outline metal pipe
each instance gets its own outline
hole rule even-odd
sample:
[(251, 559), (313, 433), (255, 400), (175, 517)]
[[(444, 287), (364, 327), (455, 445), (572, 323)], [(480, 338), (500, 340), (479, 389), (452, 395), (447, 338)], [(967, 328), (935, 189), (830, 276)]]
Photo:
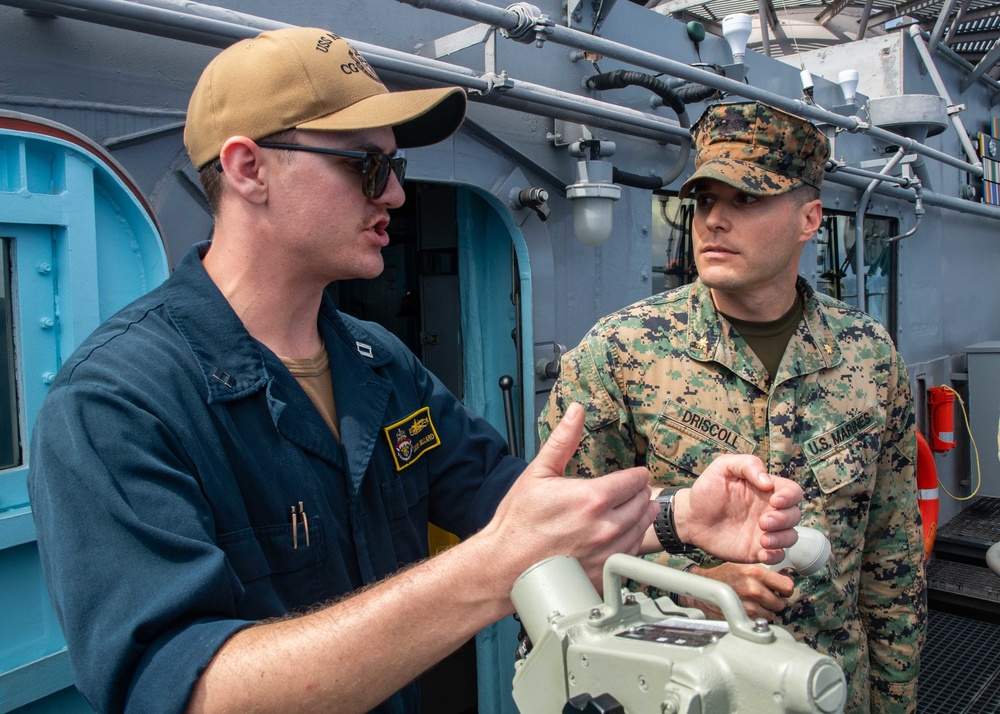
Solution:
[[(945, 37), (942, 41), (944, 45), (948, 45), (954, 36), (957, 28), (961, 25), (969, 4), (971, 0), (963, 0), (954, 20), (950, 25), (947, 33)], [(933, 47), (936, 51), (937, 46)]]
[(768, 26), (770, 18), (768, 11), (768, 4), (767, 0), (758, 0), (758, 16), (761, 34), (763, 52), (766, 57), (771, 57), (769, 30)]
[(925, 212), (922, 199), (922, 186), (918, 181), (914, 187), (915, 193), (915, 207), (914, 211), (915, 217), (915, 222), (912, 228), (906, 232), (886, 239), (886, 244), (902, 240), (915, 234), (919, 227)]
[[(228, 8), (205, 4), (198, 2), (185, 2), (181, 0), (138, 0), (144, 5), (169, 9), (188, 15), (213, 19), (256, 28), (259, 31), (284, 27), (292, 27), (295, 25), (236, 11)], [(61, 0), (51, 0), (57, 2)]]
[(941, 162), (969, 172), (978, 178), (983, 174), (982, 164), (971, 164), (903, 136), (872, 126), (855, 116), (845, 117), (799, 100), (794, 100), (672, 60), (619, 43), (556, 24), (543, 15), (537, 15), (531, 33), (524, 30), (525, 4), (520, 4), (519, 11), (501, 9), (476, 0), (397, 0), (419, 8), (428, 8), (478, 22), (484, 22), (504, 31), (513, 39), (524, 38), (530, 34), (535, 38), (536, 44), (546, 41), (590, 52), (722, 90), (734, 95), (763, 102), (792, 114), (845, 129), (852, 133), (862, 132), (874, 138), (935, 159)]
[(184, 110), (130, 106), (85, 100), (59, 99), (26, 95), (13, 95), (7, 94), (2, 96), (5, 104), (32, 107), (43, 107), (63, 110), (68, 109), (97, 112), (114, 113), (146, 117), (169, 118), (178, 118), (182, 120), (187, 115)]
[[(879, 176), (870, 183), (863, 193), (859, 201), (855, 216), (855, 267), (857, 298), (857, 306), (860, 311), (866, 311), (866, 302), (864, 236), (864, 217), (871, 195), (877, 186), (885, 180), (885, 176)], [(901, 147), (886, 164), (880, 172), (880, 174), (888, 175), (903, 158), (906, 153)]]
[(415, 56), (350, 40), (375, 69), (462, 87), (474, 91), (469, 100), (503, 106), (517, 105), (541, 116), (565, 118), (568, 111), (590, 120), (592, 124), (617, 131), (630, 127), (642, 136), (660, 141), (673, 139), (675, 143), (690, 139), (690, 132), (664, 118), (588, 97), (581, 97), (573, 94), (510, 78), (482, 75), (461, 67), (422, 57), (416, 63), (410, 60)]
[(907, 189), (913, 183), (912, 179), (905, 177), (900, 177), (886, 176), (883, 174), (850, 166), (833, 160), (827, 162), (825, 166), (827, 180), (832, 173), (839, 172), (847, 173), (871, 179), (875, 179), (879, 182), (887, 182), (897, 184)]
[[(2, 4), (27, 10), (117, 27), (209, 46), (224, 47), (239, 39), (255, 36), (261, 31), (236, 23), (208, 17), (201, 17), (170, 7), (171, 3), (163, 3), (158, 7), (122, 0), (80, 0), (73, 2), (54, 0), (3, 0)], [(275, 23), (275, 26), (290, 26), (283, 23)], [(184, 7), (177, 2), (177, 8)]]
[[(115, 13), (97, 13), (91, 3), (50, 0), (0, 0), (1, 5), (68, 17), (210, 46), (223, 47), (236, 40), (251, 36), (262, 30), (290, 26), (285, 23), (186, 0), (149, 0), (113, 3), (106, 0), (104, 6), (117, 8)], [(474, 95), (471, 99), (561, 118), (575, 120), (578, 116), (597, 126), (625, 132), (631, 127), (635, 135), (662, 141), (664, 133), (682, 139), (689, 135), (686, 131), (652, 115), (514, 80), (512, 88), (484, 95)], [(357, 41), (351, 43), (368, 57), (373, 65), (386, 71), (413, 76), (411, 67), (420, 67), (426, 70), (419, 78), (456, 84), (478, 92), (487, 90), (488, 82), (478, 73), (466, 68)], [(1000, 221), (1000, 207), (970, 202), (924, 190), (925, 204)], [(826, 178), (833, 183), (862, 189), (868, 183), (848, 174), (866, 175), (859, 169), (840, 167)], [(157, 23), (136, 21), (130, 13), (142, 4), (166, 11), (156, 16)], [(882, 184), (874, 192), (899, 200), (914, 202), (913, 192)], [(688, 67), (683, 80), (712, 85), (701, 77), (725, 79), (707, 72)], [(564, 113), (556, 114), (537, 109), (535, 89), (541, 89), (546, 106)], [(968, 64), (945, 45), (939, 45), (938, 51), (952, 62)], [(223, 23), (212, 26), (212, 33), (198, 17)], [(1000, 90), (1000, 84), (988, 78), (979, 79)]]
[[(910, 27), (909, 33), (938, 93), (945, 101), (950, 110), (953, 104), (947, 89), (938, 71), (931, 54), (918, 28), (914, 25)], [(955, 112), (950, 114), (950, 119), (965, 152), (972, 162), (979, 167), (980, 171), (978, 175), (982, 176), (982, 164), (976, 151), (973, 147), (959, 115)]]
[(929, 48), (932, 53), (935, 50), (943, 33), (945, 24), (950, 15), (956, 0), (945, 0), (940, 10), (932, 32), (929, 44)]
[[(681, 143), (690, 139), (689, 131), (659, 116), (515, 79), (492, 77), (467, 68), (355, 40), (349, 40), (376, 69), (403, 76), (458, 86), (474, 92), (470, 100), (527, 110), (545, 117), (565, 118), (570, 113), (593, 125), (616, 131), (634, 129), (637, 136), (672, 143)], [(177, 0), (0, 0), (0, 4), (128, 29), (220, 48), (267, 30), (293, 26), (286, 23), (193, 2)]]
[(1000, 220), (1000, 207), (989, 204), (978, 203), (923, 190), (924, 203), (966, 214), (989, 218), (993, 220)]
[(985, 76), (986, 72), (994, 66), (1000, 59), (1000, 44), (995, 42), (984, 56), (979, 61), (970, 75), (963, 80), (960, 86), (960, 90), (964, 92), (971, 87), (980, 76)]
[[(982, 217), (994, 220), (1000, 220), (1000, 206), (974, 202), (936, 193), (925, 188), (922, 192), (923, 200), (926, 205), (933, 206), (960, 213)], [(863, 189), (868, 185), (868, 181), (859, 177), (838, 170), (836, 173), (826, 174), (824, 181), (856, 189)], [(913, 203), (915, 199), (915, 195), (912, 189), (905, 189), (883, 183), (876, 189), (874, 193), (890, 198)]]
[[(975, 67), (946, 44), (940, 42), (936, 48), (936, 52), (956, 66), (969, 73), (973, 72)], [(986, 75), (980, 75), (976, 80), (999, 92), (1000, 92), (1000, 82)], [(926, 41), (929, 36), (927, 32), (921, 32), (921, 38)]]
[(932, 188), (932, 183), (926, 161), (924, 157), (917, 155), (911, 165), (911, 169), (915, 177), (920, 183), (921, 187)]
[(859, 23), (859, 28), (857, 36), (858, 40), (864, 39), (867, 30), (868, 22), (869, 21), (873, 4), (873, 0), (866, 0)]
[(915, 178), (903, 177), (885, 177), (881, 174), (852, 166), (832, 160), (827, 161), (825, 166), (826, 174), (826, 180), (832, 180), (831, 175), (838, 172), (871, 179), (881, 179), (885, 182), (897, 184), (904, 188), (910, 188), (919, 184), (923, 188), (930, 186), (921, 174), (926, 174), (926, 168), (923, 164), (923, 158), (918, 156), (911, 166), (916, 176)]

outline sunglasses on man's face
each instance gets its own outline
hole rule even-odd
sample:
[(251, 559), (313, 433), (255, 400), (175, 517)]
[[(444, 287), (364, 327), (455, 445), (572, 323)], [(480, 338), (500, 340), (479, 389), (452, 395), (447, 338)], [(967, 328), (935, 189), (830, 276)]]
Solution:
[(406, 159), (382, 153), (362, 151), (344, 150), (284, 143), (261, 143), (256, 144), (263, 148), (311, 152), (361, 160), (362, 191), (370, 199), (375, 200), (382, 196), (388, 185), (390, 173), (394, 173), (401, 185), (404, 178), (406, 166)]

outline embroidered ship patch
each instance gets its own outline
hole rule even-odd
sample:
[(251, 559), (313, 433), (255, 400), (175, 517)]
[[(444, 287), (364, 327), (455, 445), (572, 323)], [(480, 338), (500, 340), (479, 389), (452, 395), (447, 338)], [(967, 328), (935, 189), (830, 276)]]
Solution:
[(386, 438), (390, 447), (397, 470), (400, 471), (412, 465), (426, 452), (442, 444), (432, 422), (430, 415), (429, 407), (424, 407), (402, 420), (383, 429)]

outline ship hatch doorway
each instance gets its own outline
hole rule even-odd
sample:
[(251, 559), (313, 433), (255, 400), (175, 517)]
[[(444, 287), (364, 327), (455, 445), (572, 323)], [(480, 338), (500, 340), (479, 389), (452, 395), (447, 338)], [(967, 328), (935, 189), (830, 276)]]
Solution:
[[(469, 409), (484, 416), (508, 440), (500, 379), (504, 375), (513, 377), (513, 414), (523, 414), (522, 391), (520, 302), (522, 274), (518, 269), (514, 241), (524, 241), (486, 196), (468, 187), (405, 181), (406, 202), (390, 214), (390, 244), (383, 250), (384, 270), (376, 279), (344, 281), (330, 286), (340, 311), (378, 323), (395, 334)], [(512, 662), (507, 679), (494, 673), (496, 653), (478, 648), (474, 638), (422, 677), (423, 710), (444, 714), (473, 714), (481, 710), (480, 701), (494, 700), (513, 675)], [(432, 554), (459, 541), (456, 537), (432, 526), (428, 537)], [(513, 651), (515, 629), (500, 656)], [(512, 437), (523, 444), (525, 428), (516, 418), (521, 431)], [(477, 659), (483, 670), (477, 677)]]

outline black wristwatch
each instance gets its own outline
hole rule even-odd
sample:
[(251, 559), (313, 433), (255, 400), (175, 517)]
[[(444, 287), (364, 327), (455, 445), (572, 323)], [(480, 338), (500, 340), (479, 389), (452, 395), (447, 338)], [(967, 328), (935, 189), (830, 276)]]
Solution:
[(660, 510), (654, 522), (654, 529), (660, 543), (666, 552), (677, 554), (691, 552), (694, 548), (681, 542), (677, 536), (673, 511), (673, 497), (682, 487), (665, 487), (659, 494), (656, 499), (660, 506)]

